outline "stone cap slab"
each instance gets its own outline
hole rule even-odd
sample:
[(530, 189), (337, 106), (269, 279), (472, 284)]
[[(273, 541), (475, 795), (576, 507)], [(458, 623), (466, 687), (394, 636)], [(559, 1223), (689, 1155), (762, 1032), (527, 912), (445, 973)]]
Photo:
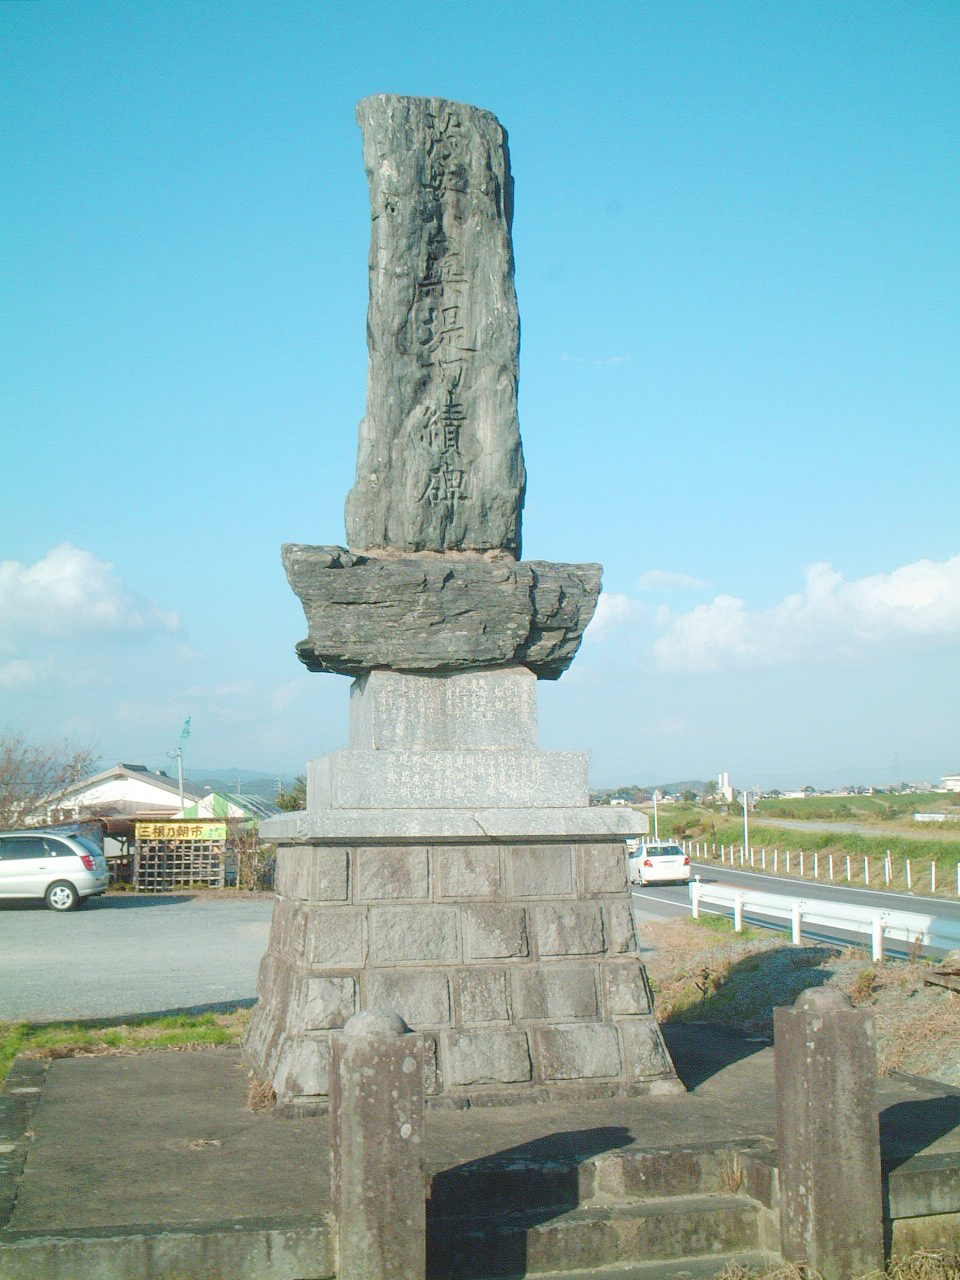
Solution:
[(372, 844), (398, 841), (467, 843), (471, 842), (587, 839), (596, 841), (617, 840), (645, 833), (649, 825), (646, 815), (600, 807), (573, 808), (350, 810), (301, 811), (279, 815), (260, 823), (260, 833), (265, 839), (293, 843)]
[(524, 665), (542, 679), (557, 679), (571, 663), (595, 609), (601, 583), (601, 567), (596, 564), (564, 564), (462, 554), (362, 555), (341, 547), (284, 544), (281, 555), (289, 583), (302, 603), (310, 635), (296, 646), (299, 659), (311, 670), (361, 676), (375, 668), (436, 674)]

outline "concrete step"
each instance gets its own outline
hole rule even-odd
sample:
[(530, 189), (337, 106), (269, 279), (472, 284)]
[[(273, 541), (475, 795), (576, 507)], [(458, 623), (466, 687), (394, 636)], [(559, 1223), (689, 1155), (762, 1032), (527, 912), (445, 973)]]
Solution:
[(562, 1210), (593, 1202), (602, 1204), (642, 1198), (735, 1192), (742, 1182), (742, 1161), (751, 1157), (763, 1145), (739, 1142), (645, 1149), (628, 1148), (610, 1151), (583, 1159), (506, 1156), (489, 1157), (437, 1173), (430, 1181), (428, 1213), (430, 1217), (469, 1216), (475, 1217), (528, 1210)]
[(475, 1218), (455, 1217), (433, 1219), (428, 1230), (427, 1280), (480, 1280), (611, 1267), (620, 1264), (706, 1256), (712, 1260), (738, 1252), (758, 1250), (757, 1205), (752, 1201), (736, 1195), (698, 1195), (653, 1199), (618, 1205), (586, 1205), (559, 1213), (527, 1212)]
[(602, 1202), (699, 1194), (733, 1194), (739, 1190), (743, 1181), (743, 1161), (766, 1148), (765, 1144), (740, 1142), (645, 1150), (630, 1148), (603, 1153), (588, 1162), (587, 1169), (592, 1168), (592, 1178), (587, 1174), (581, 1181), (584, 1198)]
[[(626, 1263), (586, 1270), (568, 1271), (550, 1273), (544, 1280), (717, 1280), (727, 1266), (733, 1265), (762, 1273), (779, 1265), (781, 1260), (758, 1250), (706, 1257), (676, 1258), (671, 1260), (642, 1263)], [(528, 1272), (518, 1272), (508, 1276), (484, 1277), (483, 1280), (526, 1280)]]

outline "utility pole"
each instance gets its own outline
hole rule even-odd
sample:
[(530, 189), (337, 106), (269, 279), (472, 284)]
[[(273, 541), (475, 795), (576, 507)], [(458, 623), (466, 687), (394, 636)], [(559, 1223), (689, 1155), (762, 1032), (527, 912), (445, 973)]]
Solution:
[(749, 857), (749, 808), (748, 793), (745, 789), (742, 793), (744, 839), (744, 856)]
[(184, 806), (183, 750), (183, 744), (189, 737), (190, 716), (185, 721), (180, 735), (180, 739), (176, 754), (177, 755), (178, 777), (180, 809), (182, 814)]

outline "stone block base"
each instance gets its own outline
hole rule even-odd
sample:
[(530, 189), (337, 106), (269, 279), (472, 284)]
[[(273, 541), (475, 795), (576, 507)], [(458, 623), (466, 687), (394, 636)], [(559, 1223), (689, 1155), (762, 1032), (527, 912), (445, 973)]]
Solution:
[(331, 1033), (364, 1008), (396, 1011), (425, 1040), (425, 1087), (429, 1105), (457, 1106), (682, 1090), (654, 1018), (650, 988), (636, 949), (622, 838), (593, 835), (587, 838), (524, 842), (500, 839), (457, 844), (447, 840), (344, 844), (318, 838), (279, 844), (277, 860), (277, 894), (269, 943), (258, 978), (258, 1000), (244, 1047), (254, 1073), (273, 1084), (281, 1109), (305, 1112), (326, 1109)]

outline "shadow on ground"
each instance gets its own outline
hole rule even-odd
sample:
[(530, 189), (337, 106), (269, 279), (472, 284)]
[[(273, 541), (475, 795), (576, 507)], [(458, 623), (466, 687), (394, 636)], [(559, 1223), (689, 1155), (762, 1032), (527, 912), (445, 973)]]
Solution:
[[(113, 894), (103, 897), (82, 899), (77, 909), (81, 914), (93, 911), (153, 907), (162, 907), (182, 904), (193, 900), (197, 895), (190, 893), (170, 893), (168, 894)], [(26, 911), (47, 910), (42, 898), (36, 899), (0, 899), (0, 911)]]
[(673, 997), (673, 1006), (664, 1013), (665, 1026), (687, 1023), (696, 1023), (768, 1037), (772, 1036), (774, 1008), (793, 1004), (802, 991), (830, 982), (833, 973), (823, 964), (836, 954), (836, 948), (828, 946), (795, 947), (791, 945), (749, 954), (726, 968), (722, 961), (715, 966), (706, 964), (688, 976), (692, 996), (699, 992), (699, 998), (685, 998), (682, 992)]
[[(596, 1155), (629, 1145), (633, 1137), (624, 1126), (606, 1126), (580, 1130), (560, 1131), (436, 1173), (431, 1181), (427, 1211), (427, 1274), (437, 1280), (453, 1280), (466, 1275), (525, 1275), (527, 1266), (526, 1234), (524, 1230), (501, 1234), (492, 1242), (485, 1237), (471, 1235), (465, 1224), (472, 1218), (508, 1213), (522, 1213), (525, 1226), (546, 1222), (580, 1204), (580, 1165)], [(483, 1248), (494, 1251), (489, 1258), (482, 1257)]]

